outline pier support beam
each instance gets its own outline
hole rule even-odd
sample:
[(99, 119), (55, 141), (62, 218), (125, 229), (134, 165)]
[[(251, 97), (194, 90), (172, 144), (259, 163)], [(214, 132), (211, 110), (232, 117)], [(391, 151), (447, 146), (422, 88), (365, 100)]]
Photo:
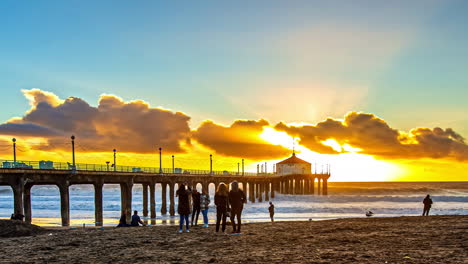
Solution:
[(279, 190), (278, 189), (278, 183), (277, 181), (273, 181), (272, 183), (271, 196), (272, 199), (275, 198), (275, 191)]
[(311, 181), (311, 184), (310, 189), (312, 196), (315, 192), (315, 176)]
[(323, 195), (327, 195), (328, 193), (328, 186), (327, 179), (323, 179)]
[(265, 188), (265, 201), (269, 201), (270, 200), (269, 196), (270, 190), (270, 183), (268, 182), (264, 184)]
[(31, 191), (32, 185), (28, 184), (26, 184), (24, 188), (23, 200), (24, 204), (24, 208), (25, 222), (30, 224), (32, 221), (31, 199)]
[(151, 183), (149, 184), (150, 198), (150, 217), (154, 219), (155, 217), (156, 219), (156, 207), (155, 190), (155, 183)]
[(70, 217), (69, 198), (69, 185), (68, 183), (65, 183), (58, 185), (60, 193), (61, 205), (61, 214), (62, 226), (69, 226), (70, 224)]
[(103, 183), (95, 183), (94, 185), (95, 197), (94, 195), (95, 211), (95, 226), (103, 226)]
[(202, 185), (202, 193), (207, 193), (208, 195), (209, 191), (209, 182), (203, 182)]
[(148, 216), (148, 184), (144, 183), (142, 185), (143, 205), (143, 216), (146, 217)]
[(259, 191), (258, 200), (260, 203), (263, 202), (264, 185), (264, 183), (263, 182), (262, 182), (258, 184), (259, 188)]
[(162, 215), (166, 215), (167, 213), (167, 184), (165, 183), (161, 183), (161, 190), (162, 188), (161, 197), (161, 213)]
[(255, 203), (255, 184), (251, 182), (248, 183), (249, 199), (251, 203)]
[(170, 183), (169, 186), (170, 205), (170, 216), (175, 216), (175, 211), (174, 192), (174, 187), (175, 189), (174, 183)]
[(321, 195), (322, 194), (321, 189), (321, 178), (317, 178), (318, 182), (317, 195)]

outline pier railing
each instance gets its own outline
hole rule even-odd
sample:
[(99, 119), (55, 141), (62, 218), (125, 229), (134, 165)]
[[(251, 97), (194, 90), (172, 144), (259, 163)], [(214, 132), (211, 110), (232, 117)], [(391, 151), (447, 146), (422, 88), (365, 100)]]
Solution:
[(255, 176), (272, 176), (277, 174), (271, 173), (259, 173), (231, 171), (226, 170), (220, 171), (201, 170), (197, 169), (169, 168), (147, 167), (137, 166), (125, 166), (119, 165), (115, 166), (104, 164), (92, 164), (76, 163), (74, 168), (74, 165), (68, 162), (40, 161), (32, 161), (18, 160), (15, 162), (11, 160), (0, 160), (0, 168), (9, 169), (22, 169), (45, 170), (65, 170), (88, 171), (117, 172), (149, 173), (160, 174), (170, 174), (193, 175), (214, 175)]

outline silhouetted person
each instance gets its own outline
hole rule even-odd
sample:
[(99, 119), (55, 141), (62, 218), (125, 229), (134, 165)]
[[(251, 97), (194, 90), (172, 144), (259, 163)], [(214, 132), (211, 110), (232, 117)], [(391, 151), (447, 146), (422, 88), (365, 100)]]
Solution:
[(274, 206), (272, 202), (269, 202), (270, 205), (268, 209), (269, 211), (270, 217), (272, 224), (274, 221), (274, 216), (275, 210)]
[(208, 213), (210, 201), (210, 197), (207, 191), (203, 191), (200, 197), (200, 207), (203, 217), (203, 223), (204, 223), (203, 227), (208, 227)]
[(18, 213), (16, 214), (12, 214), (10, 219), (12, 220), (16, 220), (23, 221), (24, 217), (24, 215)]
[[(240, 233), (241, 231), (241, 217), (244, 203), (246, 202), (246, 197), (243, 191), (238, 187), (238, 182), (234, 180), (231, 184), (231, 190), (229, 193), (229, 202), (231, 209), (231, 221), (233, 228), (232, 234), (233, 233)], [(237, 217), (237, 226), (235, 220)]]
[(430, 195), (428, 194), (423, 201), (424, 206), (423, 213), (422, 215), (424, 216), (428, 216), (433, 202), (431, 198), (430, 199)]
[(222, 183), (220, 183), (215, 194), (214, 200), (216, 207), (217, 211), (216, 228), (216, 232), (219, 232), (220, 222), (222, 225), (222, 232), (225, 232), (226, 226), (226, 222), (227, 212), (229, 208), (229, 201), (227, 188), (226, 184)]
[(138, 215), (138, 211), (136, 210), (135, 210), (133, 215), (132, 216), (131, 222), (131, 226), (139, 226), (139, 224), (143, 225), (144, 226), (146, 225), (141, 219)]
[[(201, 194), (194, 188), (193, 192), (192, 193), (192, 220), (191, 225), (193, 226), (195, 222), (195, 225), (196, 227), (198, 223), (198, 219), (201, 208), (200, 205), (200, 198)], [(195, 217), (195, 221), (194, 220)]]
[(184, 220), (186, 224), (186, 232), (190, 232), (189, 229), (190, 224), (189, 219), (190, 211), (189, 196), (191, 192), (190, 188), (186, 189), (184, 184), (181, 184), (179, 188), (176, 193), (176, 196), (179, 198), (178, 203), (178, 213), (180, 217), (179, 228), (179, 233), (183, 233)]
[(126, 219), (126, 215), (124, 212), (121, 216), (120, 220), (119, 221), (119, 225), (118, 223), (117, 227), (126, 227), (131, 226), (127, 224)]

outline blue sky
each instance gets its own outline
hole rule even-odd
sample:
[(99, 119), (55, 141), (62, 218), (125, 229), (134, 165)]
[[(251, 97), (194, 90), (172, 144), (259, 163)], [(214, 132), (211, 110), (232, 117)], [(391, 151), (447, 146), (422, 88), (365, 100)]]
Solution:
[(0, 116), (2, 123), (13, 116), (21, 116), (29, 107), (20, 90), (36, 88), (52, 92), (63, 98), (70, 96), (79, 97), (94, 105), (102, 93), (116, 94), (126, 100), (143, 99), (151, 104), (188, 113), (192, 117), (193, 127), (206, 118), (227, 124), (238, 118), (249, 119), (265, 118), (271, 121), (302, 122), (314, 123), (328, 116), (339, 118), (349, 111), (371, 112), (385, 119), (396, 128), (407, 130), (419, 126), (450, 127), (467, 137), (468, 133), (468, 28), (468, 1), (235, 1), (196, 1), (182, 3), (150, 1), (129, 2), (125, 1), (5, 1), (0, 2), (0, 90), (2, 105)]

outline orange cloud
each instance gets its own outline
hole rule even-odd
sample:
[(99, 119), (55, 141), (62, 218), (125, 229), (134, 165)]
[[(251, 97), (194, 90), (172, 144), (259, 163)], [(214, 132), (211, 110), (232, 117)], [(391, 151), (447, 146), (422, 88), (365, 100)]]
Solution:
[(338, 151), (322, 143), (328, 139), (333, 139), (342, 145), (347, 144), (355, 148), (361, 149), (360, 153), (373, 155), (385, 158), (449, 158), (459, 160), (468, 160), (468, 146), (462, 137), (451, 129), (446, 129), (436, 128), (432, 129), (426, 128), (417, 128), (412, 130), (407, 134), (392, 128), (382, 119), (372, 114), (354, 112), (350, 112), (345, 117), (343, 121), (335, 120), (330, 118), (315, 125), (293, 126), (289, 126), (283, 123), (276, 124), (275, 129), (286, 132), (289, 134), (300, 138), (300, 143), (306, 147), (319, 153), (328, 154), (336, 154), (346, 152), (345, 150)]
[[(34, 89), (22, 91), (30, 101), (32, 107), (23, 118), (14, 120), (0, 125), (0, 134), (5, 135), (33, 137), (43, 137), (51, 140), (69, 138), (72, 134), (76, 136), (77, 146), (81, 147), (80, 151), (87, 152), (109, 151), (113, 148), (126, 152), (152, 153), (160, 146), (171, 152), (183, 152), (182, 143), (190, 144), (190, 129), (188, 124), (190, 117), (180, 112), (174, 112), (158, 108), (152, 108), (144, 101), (125, 102), (116, 96), (106, 95), (101, 97), (97, 107), (91, 106), (81, 98), (71, 97), (63, 101), (51, 93)], [(52, 144), (35, 147), (44, 150), (66, 149), (70, 146), (60, 146)]]
[(213, 150), (217, 153), (225, 156), (238, 157), (242, 157), (259, 160), (264, 159), (271, 159), (284, 157), (290, 153), (291, 151), (281, 146), (273, 145), (260, 138), (260, 135), (263, 131), (263, 127), (270, 125), (266, 120), (238, 120), (228, 127), (217, 124), (211, 121), (206, 121), (202, 123), (198, 129), (193, 132), (193, 138), (203, 145)]

